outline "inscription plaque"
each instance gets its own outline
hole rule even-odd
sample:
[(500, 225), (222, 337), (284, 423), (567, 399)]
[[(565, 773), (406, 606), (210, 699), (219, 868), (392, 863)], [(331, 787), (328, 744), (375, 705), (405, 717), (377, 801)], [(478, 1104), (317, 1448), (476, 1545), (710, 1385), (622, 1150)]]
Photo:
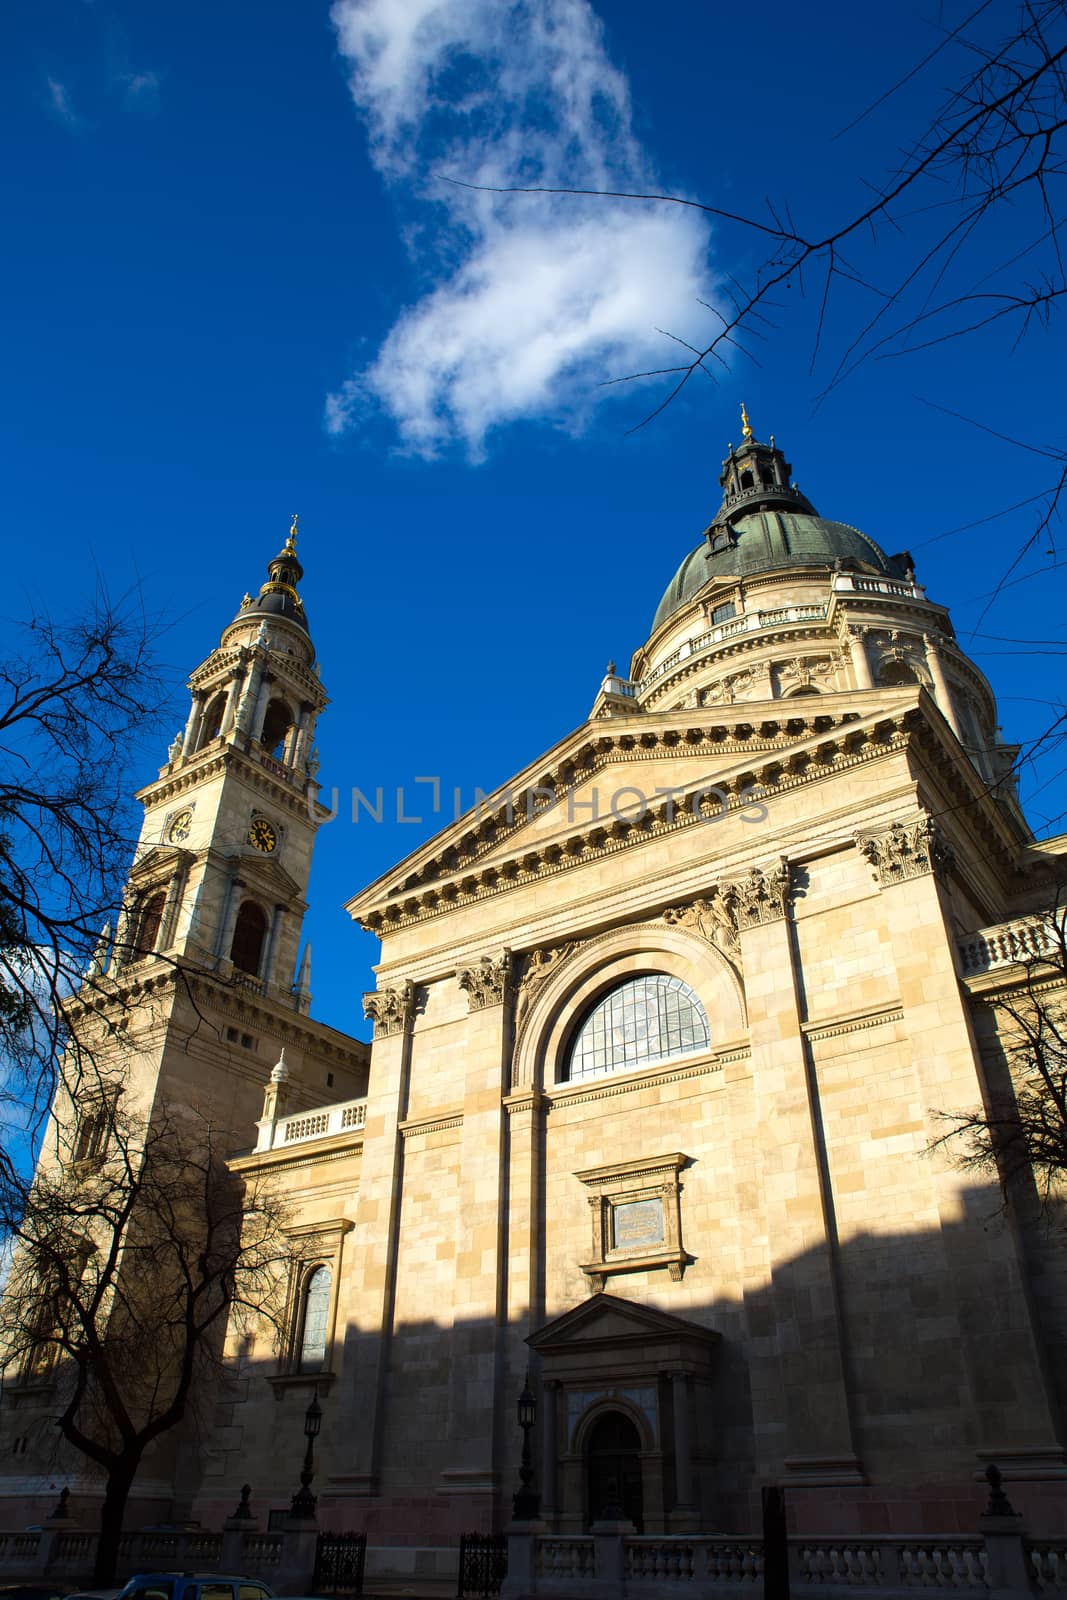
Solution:
[(663, 1243), (665, 1236), (662, 1198), (658, 1196), (648, 1199), (612, 1204), (612, 1249), (624, 1249)]

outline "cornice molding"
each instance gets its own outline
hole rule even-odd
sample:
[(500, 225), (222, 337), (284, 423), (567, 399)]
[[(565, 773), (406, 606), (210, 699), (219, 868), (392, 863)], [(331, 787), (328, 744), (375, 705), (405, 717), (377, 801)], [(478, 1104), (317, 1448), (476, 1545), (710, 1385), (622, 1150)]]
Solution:
[(397, 1128), (402, 1138), (406, 1141), (413, 1138), (462, 1127), (464, 1120), (463, 1110), (425, 1118), (413, 1119), (400, 1123)]
[(801, 1024), (801, 1032), (812, 1044), (831, 1038), (902, 1022), (904, 1014), (900, 1005), (861, 1014), (831, 1022)]

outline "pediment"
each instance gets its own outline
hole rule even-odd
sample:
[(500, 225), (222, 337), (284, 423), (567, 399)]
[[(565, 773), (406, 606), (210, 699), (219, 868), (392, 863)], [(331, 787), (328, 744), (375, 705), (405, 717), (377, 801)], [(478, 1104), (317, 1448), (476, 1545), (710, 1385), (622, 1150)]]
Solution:
[[(638, 714), (582, 726), (507, 784), (497, 790), (347, 904), (350, 914), (373, 931), (396, 927), (580, 861), (605, 851), (641, 844), (672, 826), (703, 821), (722, 801), (710, 795), (695, 814), (695, 794), (709, 786), (727, 791), (731, 807), (742, 807), (744, 792), (757, 786), (767, 794), (825, 774), (834, 764), (883, 755), (927, 720), (925, 695), (916, 687), (885, 691), (884, 701), (847, 692), (792, 701), (771, 700), (709, 711)], [(645, 796), (648, 804), (642, 819), (628, 815), (623, 790), (631, 788), (634, 813)], [(590, 810), (594, 788), (601, 796), (597, 817)]]
[(580, 1353), (583, 1346), (591, 1350), (640, 1344), (645, 1347), (663, 1342), (694, 1341), (710, 1346), (719, 1343), (721, 1334), (674, 1315), (609, 1293), (599, 1293), (545, 1325), (525, 1341), (543, 1357)]
[(171, 876), (180, 862), (191, 859), (193, 852), (171, 845), (154, 845), (145, 850), (134, 863), (130, 872), (131, 883), (138, 885), (144, 882)]
[(248, 848), (229, 856), (230, 863), (238, 867), (243, 877), (260, 888), (269, 890), (280, 901), (300, 900), (300, 885), (278, 862)]

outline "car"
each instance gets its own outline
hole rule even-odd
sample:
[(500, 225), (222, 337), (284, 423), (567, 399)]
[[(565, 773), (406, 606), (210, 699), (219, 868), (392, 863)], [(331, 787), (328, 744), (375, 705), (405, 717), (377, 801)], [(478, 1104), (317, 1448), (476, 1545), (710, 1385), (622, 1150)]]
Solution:
[(144, 1573), (133, 1576), (118, 1594), (117, 1600), (274, 1600), (274, 1592), (267, 1584), (246, 1576), (171, 1571)]

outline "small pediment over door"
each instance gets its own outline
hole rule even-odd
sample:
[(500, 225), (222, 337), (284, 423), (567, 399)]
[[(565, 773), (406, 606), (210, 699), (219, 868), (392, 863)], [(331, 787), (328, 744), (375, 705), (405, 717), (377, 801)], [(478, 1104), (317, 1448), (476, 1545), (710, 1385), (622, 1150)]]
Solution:
[(718, 1331), (609, 1293), (598, 1293), (544, 1326), (528, 1337), (527, 1342), (541, 1357), (543, 1377), (567, 1383), (598, 1376), (653, 1375), (670, 1369), (707, 1373), (721, 1336)]

